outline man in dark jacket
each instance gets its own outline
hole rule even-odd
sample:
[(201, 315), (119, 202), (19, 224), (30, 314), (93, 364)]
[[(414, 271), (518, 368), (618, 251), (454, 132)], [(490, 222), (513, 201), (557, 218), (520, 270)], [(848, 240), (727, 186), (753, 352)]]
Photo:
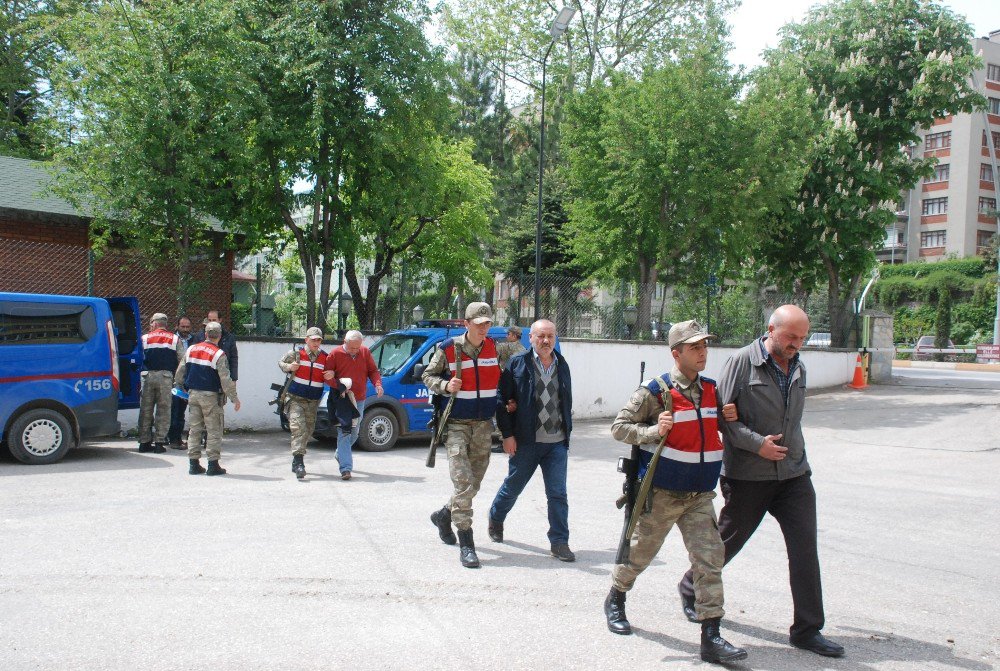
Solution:
[(497, 424), (503, 438), (503, 449), (509, 456), (509, 471), (492, 504), (489, 516), (489, 535), (494, 542), (503, 542), (503, 522), (536, 469), (541, 466), (548, 506), (549, 536), (552, 557), (570, 563), (576, 559), (568, 544), (568, 506), (566, 488), (569, 436), (572, 428), (572, 398), (570, 369), (564, 358), (554, 350), (556, 339), (555, 325), (550, 320), (538, 320), (531, 326), (530, 337), (532, 349), (512, 357), (502, 374), (498, 391)]
[[(230, 375), (233, 382), (238, 381), (238, 350), (235, 336), (229, 331), (223, 328), (222, 335), (218, 345), (226, 354), (229, 364)], [(203, 323), (206, 324), (210, 322), (221, 323), (218, 310), (209, 310)], [(191, 340), (191, 344), (195, 344), (206, 340), (204, 328), (201, 331), (193, 335)]]

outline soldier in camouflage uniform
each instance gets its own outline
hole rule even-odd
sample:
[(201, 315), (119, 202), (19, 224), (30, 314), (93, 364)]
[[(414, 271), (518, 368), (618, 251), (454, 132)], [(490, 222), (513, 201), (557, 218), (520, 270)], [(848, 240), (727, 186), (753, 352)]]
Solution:
[[(150, 331), (142, 336), (143, 364), (139, 419), (138, 424), (139, 452), (164, 453), (170, 421), (173, 377), (179, 362), (183, 360), (184, 348), (177, 335), (166, 329), (168, 318), (164, 313), (155, 313), (150, 320)], [(155, 413), (155, 436), (154, 433), (154, 411)]]
[[(191, 346), (188, 350), (174, 377), (174, 384), (188, 391), (189, 395), (188, 415), (189, 427), (188, 453), (190, 465), (189, 474), (224, 475), (227, 471), (219, 465), (223, 432), (224, 408), (227, 397), (233, 401), (235, 410), (239, 412), (241, 404), (238, 398), (236, 385), (230, 377), (228, 358), (219, 345), (222, 334), (222, 326), (217, 322), (211, 322), (205, 325), (206, 340)], [(200, 465), (202, 432), (206, 433), (207, 470)]]
[(283, 356), (278, 365), (283, 372), (292, 376), (287, 389), (285, 407), (291, 435), (292, 471), (299, 480), (306, 476), (304, 461), (308, 443), (314, 433), (318, 409), (324, 386), (324, 377), (328, 355), (321, 348), (324, 333), (317, 327), (312, 327), (307, 330), (304, 347), (298, 350), (291, 350)]
[[(468, 305), (465, 315), (466, 334), (441, 342), (421, 378), (430, 392), (441, 397), (456, 396), (445, 430), (444, 444), (448, 455), (450, 477), (453, 484), (453, 493), (446, 506), (430, 515), (443, 543), (451, 545), (460, 542), (460, 560), (463, 566), (474, 569), (480, 566), (474, 543), (472, 527), (472, 500), (478, 492), (490, 460), (491, 439), (500, 373), (510, 356), (520, 347), (520, 343), (496, 342), (487, 335), (492, 323), (492, 310), (487, 303), (473, 302)], [(461, 376), (455, 376), (456, 367), (461, 364)], [(458, 531), (458, 539), (452, 529), (452, 522)]]
[(634, 503), (641, 512), (627, 562), (614, 566), (612, 587), (604, 605), (608, 628), (615, 634), (631, 634), (631, 627), (625, 615), (625, 593), (633, 587), (636, 577), (647, 568), (661, 547), (669, 530), (676, 524), (679, 528), (692, 563), (696, 598), (693, 614), (702, 627), (700, 655), (704, 661), (726, 663), (748, 657), (744, 649), (734, 647), (721, 637), (719, 627), (724, 611), (721, 573), (724, 563), (724, 546), (719, 534), (713, 501), (721, 467), (722, 447), (718, 426), (720, 413), (727, 420), (735, 419), (735, 405), (722, 406), (713, 380), (700, 376), (707, 363), (708, 341), (717, 337), (704, 332), (694, 320), (673, 325), (668, 338), (675, 364), (670, 374), (643, 383), (615, 419), (611, 431), (616, 440), (641, 446), (640, 473), (646, 472), (651, 461), (651, 448), (666, 439), (654, 472), (643, 477), (653, 477), (648, 500)]

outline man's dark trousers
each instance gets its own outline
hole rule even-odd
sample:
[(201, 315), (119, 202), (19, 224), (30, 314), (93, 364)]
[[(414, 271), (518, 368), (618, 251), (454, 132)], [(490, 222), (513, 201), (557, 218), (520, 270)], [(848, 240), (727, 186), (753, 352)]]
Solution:
[[(790, 638), (800, 640), (818, 632), (824, 627), (824, 614), (817, 543), (816, 499), (810, 473), (786, 480), (759, 481), (733, 480), (723, 476), (719, 481), (725, 503), (719, 515), (719, 531), (725, 546), (725, 564), (729, 563), (740, 551), (759, 525), (766, 513), (770, 513), (778, 522), (785, 540), (794, 612), (793, 624), (790, 629)], [(694, 598), (692, 574), (689, 569), (681, 582), (680, 589), (685, 596)]]
[(167, 442), (174, 444), (180, 444), (184, 427), (185, 413), (188, 405), (187, 401), (173, 394), (171, 405), (171, 413), (170, 426), (167, 435)]
[(536, 443), (518, 444), (516, 452), (509, 460), (509, 471), (492, 504), (489, 515), (492, 520), (503, 522), (537, 468), (541, 467), (547, 501), (549, 528), (548, 535), (551, 545), (564, 544), (568, 543), (568, 503), (566, 487), (567, 473), (568, 447), (566, 441), (552, 443)]

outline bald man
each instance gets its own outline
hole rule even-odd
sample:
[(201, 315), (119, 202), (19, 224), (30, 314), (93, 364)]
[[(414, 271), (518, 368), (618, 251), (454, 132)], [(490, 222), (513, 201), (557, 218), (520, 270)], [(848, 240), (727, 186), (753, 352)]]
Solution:
[[(843, 647), (829, 640), (820, 633), (825, 623), (817, 545), (816, 499), (806, 454), (801, 423), (806, 389), (806, 372), (798, 356), (809, 332), (809, 317), (795, 305), (784, 305), (776, 309), (769, 319), (767, 335), (736, 352), (724, 365), (719, 380), (719, 394), (722, 403), (736, 403), (739, 420), (720, 424), (724, 445), (721, 489), (725, 503), (719, 515), (719, 531), (725, 546), (725, 563), (734, 559), (768, 512), (779, 523), (786, 545), (794, 613), (790, 634), (790, 645), (825, 656), (840, 657), (845, 653)], [(679, 586), (684, 613), (690, 620), (694, 614), (694, 593), (691, 570), (686, 573)]]

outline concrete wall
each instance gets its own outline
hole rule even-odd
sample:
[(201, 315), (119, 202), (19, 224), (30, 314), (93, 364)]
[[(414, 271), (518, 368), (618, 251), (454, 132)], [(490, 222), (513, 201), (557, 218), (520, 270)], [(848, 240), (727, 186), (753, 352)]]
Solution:
[[(562, 351), (573, 371), (574, 416), (578, 418), (594, 418), (613, 417), (639, 384), (640, 362), (646, 361), (645, 378), (670, 371), (672, 361), (667, 344), (660, 342), (639, 342), (568, 340), (562, 342)], [(274, 396), (269, 384), (284, 380), (276, 362), (292, 347), (289, 343), (263, 342), (239, 342), (240, 378), (238, 385), (242, 408), (237, 414), (229, 404), (226, 409), (227, 427), (271, 431), (279, 427), (274, 407), (267, 404)], [(801, 355), (808, 370), (808, 384), (811, 389), (839, 386), (851, 381), (856, 359), (856, 351), (804, 350)], [(716, 378), (723, 363), (736, 348), (714, 347), (710, 350), (708, 366), (704, 374)], [(120, 411), (119, 418), (125, 431), (136, 429), (138, 411)], [(365, 343), (371, 345), (374, 338), (366, 338)]]

